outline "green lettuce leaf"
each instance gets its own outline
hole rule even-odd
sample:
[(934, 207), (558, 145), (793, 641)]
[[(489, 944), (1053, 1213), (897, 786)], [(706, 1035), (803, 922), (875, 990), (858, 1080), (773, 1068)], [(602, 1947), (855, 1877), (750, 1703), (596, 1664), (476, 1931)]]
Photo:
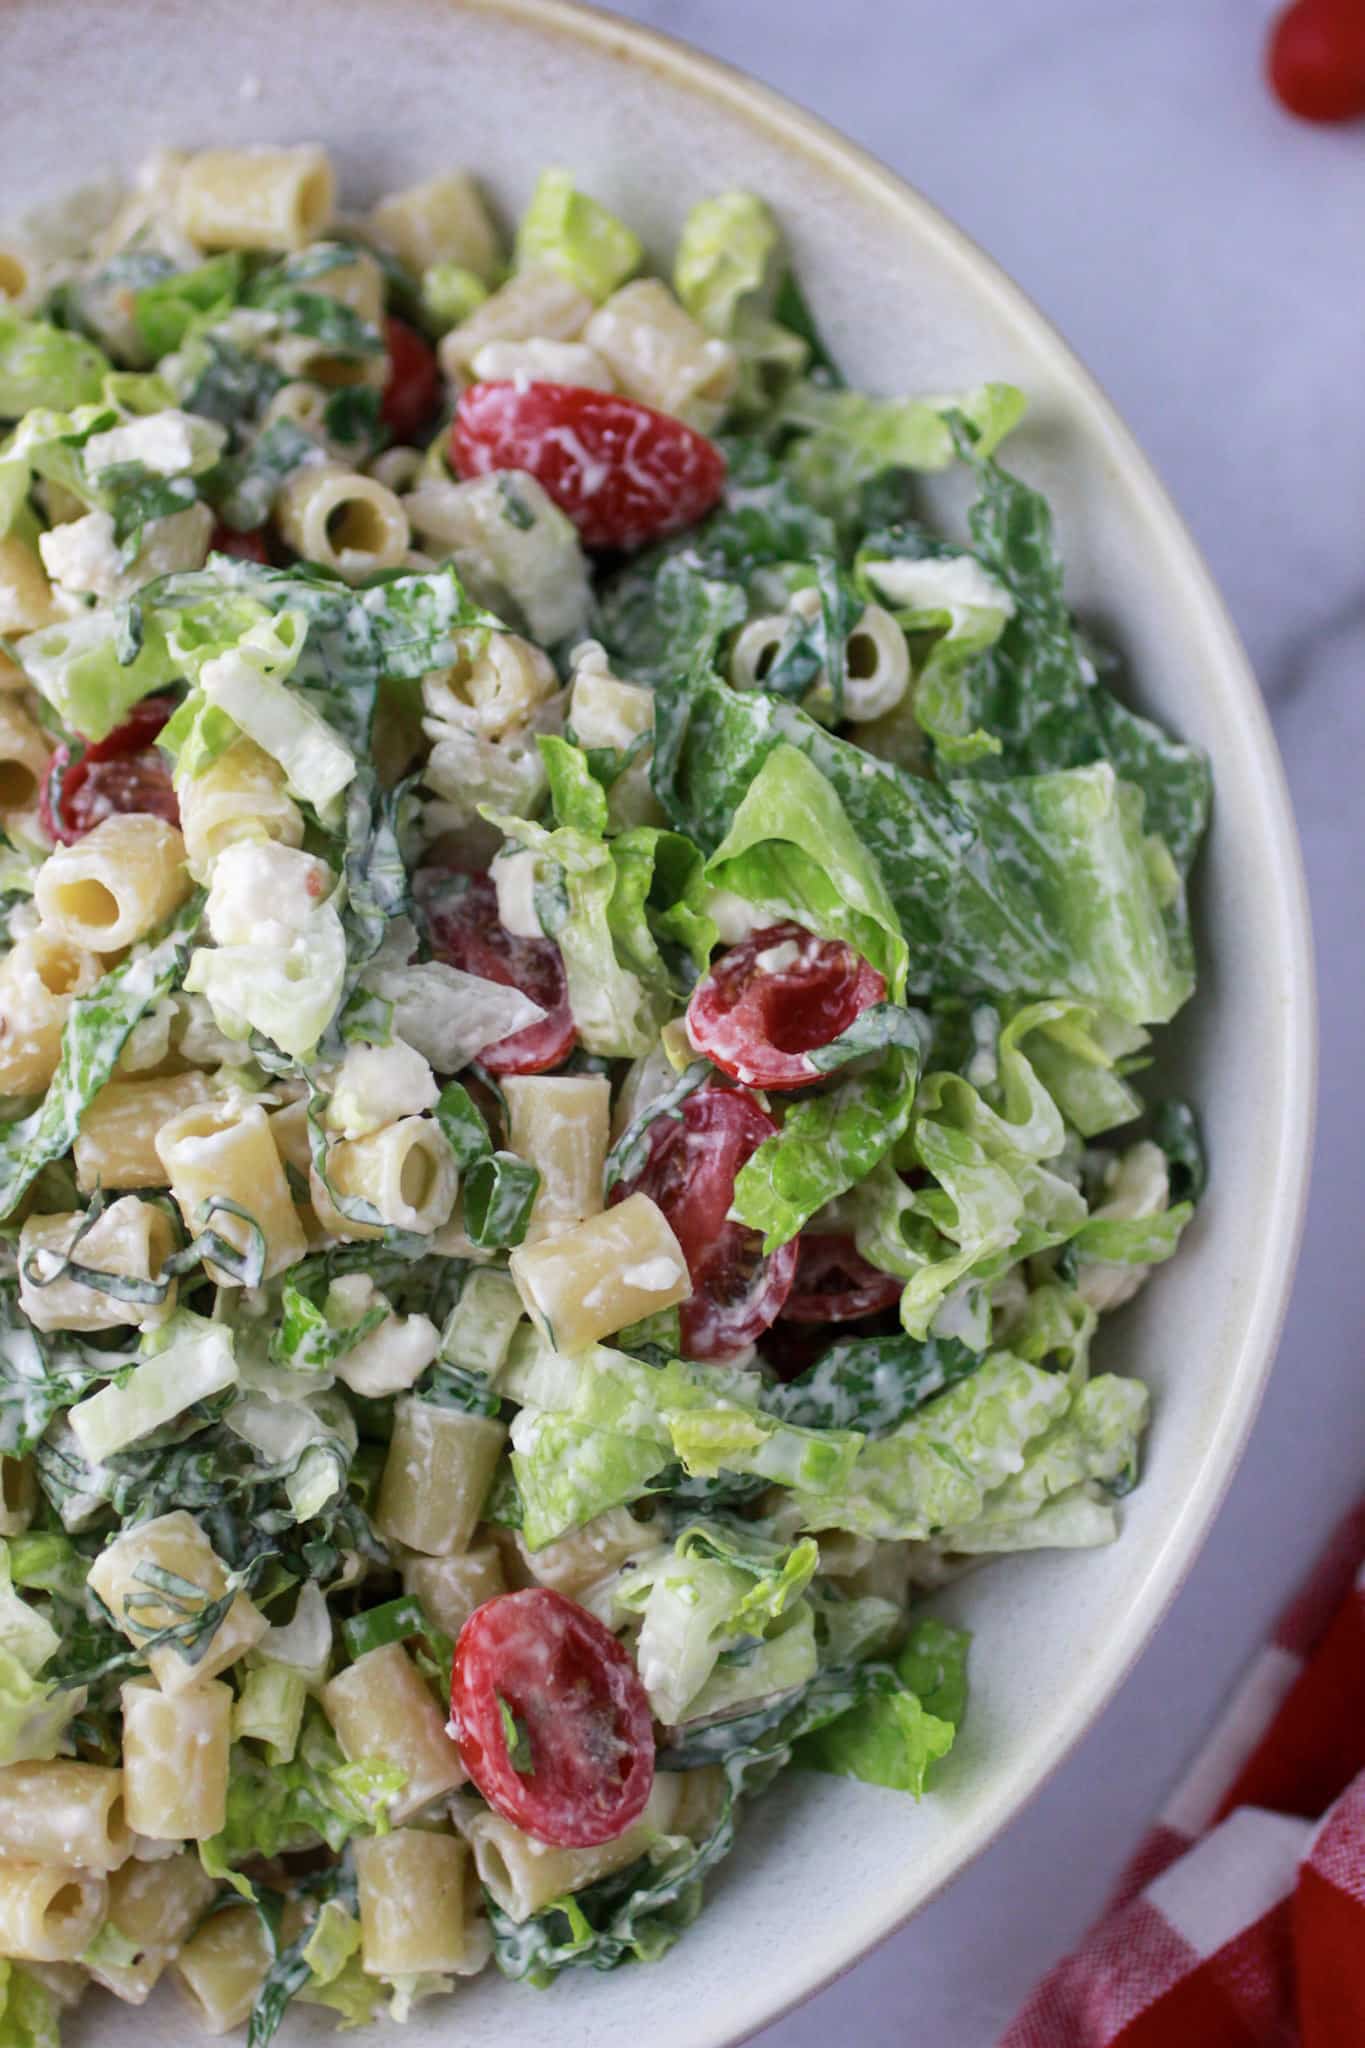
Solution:
[(0, 2040), (6, 2048), (60, 2048), (59, 2010), (54, 1996), (32, 1971), (6, 1959), (0, 1961)]
[(1026, 403), (1023, 394), (1008, 384), (987, 384), (950, 398), (883, 399), (848, 390), (839, 390), (812, 381), (798, 384), (783, 402), (781, 423), (800, 432), (785, 460), (798, 486), (811, 501), (838, 514), (855, 498), (860, 485), (887, 469), (938, 472), (951, 466), (957, 455), (949, 415), (958, 414), (968, 420), (979, 437), (976, 447), (988, 455), (1022, 418)]
[(644, 255), (641, 243), (632, 230), (616, 216), (576, 188), (569, 172), (549, 168), (540, 174), (533, 195), (517, 229), (514, 266), (521, 270), (538, 263), (548, 265), (596, 301), (602, 302), (638, 268)]
[(936, 1337), (921, 1341), (899, 1334), (881, 1337), (847, 1338), (834, 1343), (799, 1377), (764, 1389), (763, 1404), (768, 1411), (806, 1428), (855, 1430), (870, 1436), (886, 1433), (940, 1391), (978, 1370), (982, 1357), (957, 1338)]
[(905, 1689), (874, 1695), (798, 1743), (794, 1757), (797, 1764), (922, 1796), (928, 1772), (951, 1748), (965, 1711), (967, 1634), (928, 1617), (915, 1624), (893, 1666)]
[(239, 252), (231, 251), (208, 259), (196, 266), (143, 285), (133, 294), (133, 320), (150, 358), (156, 360), (180, 347), (196, 322), (221, 318), (235, 303), (241, 287), (244, 260)]
[(710, 1477), (723, 1470), (818, 1492), (846, 1481), (862, 1439), (850, 1431), (807, 1430), (765, 1413), (758, 1404), (762, 1380), (754, 1373), (676, 1359), (658, 1367), (619, 1351), (596, 1345), (571, 1357), (556, 1352), (536, 1330), (519, 1328), (497, 1381), (497, 1391), (522, 1405), (513, 1423), (511, 1466), (524, 1503), (526, 1543), (534, 1550), (604, 1509), (639, 1497), (678, 1457), (695, 1476)]
[(710, 1679), (722, 1655), (750, 1638), (763, 1638), (789, 1615), (816, 1571), (820, 1553), (809, 1537), (787, 1547), (737, 1524), (695, 1522), (682, 1529), (671, 1551), (644, 1561), (616, 1589), (616, 1600), (626, 1613), (641, 1616), (635, 1659), (657, 1719), (669, 1725), (683, 1721)]
[(741, 305), (755, 298), (763, 289), (771, 262), (779, 244), (778, 230), (764, 201), (745, 191), (736, 190), (716, 195), (693, 205), (685, 220), (674, 259), (673, 283), (678, 298), (690, 314), (712, 334), (728, 338), (734, 334)]
[(761, 693), (739, 693), (696, 675), (658, 687), (653, 778), (656, 791), (677, 828), (711, 851), (720, 845), (767, 756), (785, 745), (801, 751), (830, 783), (858, 840), (873, 851), (909, 950), (908, 988), (918, 994), (957, 995), (978, 991), (1070, 997), (1100, 1004), (1130, 1023), (1165, 1021), (1183, 1004), (1192, 987), (1179, 925), (1167, 928), (1167, 897), (1142, 836), (1139, 791), (1119, 782), (1108, 762), (996, 784), (974, 781), (939, 787), (907, 774), (828, 734), (794, 705)]
[[(1075, 1391), (1066, 1410), (1046, 1432), (1029, 1443), (1022, 1468), (987, 1494), (978, 1514), (967, 1523), (956, 1525), (944, 1541), (953, 1551), (968, 1554), (1110, 1540), (1115, 1532), (1112, 1512), (1097, 1501), (1095, 1482), (1125, 1491), (1136, 1471), (1139, 1442), (1148, 1420), (1151, 1396), (1139, 1380), (1102, 1374)], [(1052, 1511), (1065, 1502), (1065, 1520)]]
[(347, 1762), (319, 1707), (308, 1710), (295, 1759), (275, 1766), (243, 1744), (233, 1745), (225, 1828), (206, 1845), (215, 1861), (234, 1867), (254, 1856), (271, 1858), (324, 1844), (336, 1853), (355, 1835), (383, 1831), (389, 1802), (401, 1791), (406, 1776), (398, 1766), (380, 1759)]
[(829, 778), (808, 755), (791, 744), (779, 744), (767, 753), (732, 816), (728, 830), (707, 864), (708, 881), (752, 902), (772, 907), (773, 921), (788, 916), (822, 936), (844, 940), (883, 974), (893, 1001), (903, 995), (908, 955), (898, 916), (874, 854), (861, 839)]
[(1062, 563), (1055, 547), (1050, 509), (1043, 497), (988, 459), (989, 450), (963, 442), (964, 450), (976, 469), (981, 492), (969, 518), (980, 562), (1010, 595), (1013, 611), (997, 641), (972, 665), (965, 716), (1001, 742), (999, 753), (971, 762), (970, 773), (989, 778), (1041, 774), (1107, 760), (1121, 778), (1144, 792), (1143, 830), (1162, 839), (1182, 875), (1187, 874), (1207, 823), (1211, 788), (1209, 765), (1202, 752), (1170, 737), (1154, 724), (1130, 711), (1106, 688), (1077, 635), (1065, 599)]
[(741, 1169), (735, 1181), (732, 1212), (739, 1221), (764, 1234), (764, 1253), (770, 1254), (797, 1234), (818, 1210), (862, 1180), (902, 1136), (910, 1122), (918, 1073), (918, 1048), (892, 1048), (876, 1064), (851, 1071), (819, 1093), (804, 1096), (787, 1107), (780, 1130), (762, 1142)]
[(1004, 1352), (988, 1355), (976, 1372), (932, 1398), (893, 1431), (864, 1443), (842, 1494), (831, 1490), (817, 1498), (799, 1495), (807, 1527), (839, 1527), (876, 1538), (921, 1540), (975, 1521), (988, 1495), (1023, 1468), (1028, 1447), (1067, 1411), (1072, 1396), (1066, 1379), (1030, 1365)]
[(0, 418), (16, 419), (35, 408), (50, 408), (65, 411), (101, 399), (104, 379), (114, 368), (99, 347), (82, 335), (36, 321), (0, 316)]

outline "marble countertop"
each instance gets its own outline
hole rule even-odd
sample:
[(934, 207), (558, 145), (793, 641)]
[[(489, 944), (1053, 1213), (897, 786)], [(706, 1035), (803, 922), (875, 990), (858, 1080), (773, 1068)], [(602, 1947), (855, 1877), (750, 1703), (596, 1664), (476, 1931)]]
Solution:
[(1357, 1046), (1365, 1019), (1365, 801), (1365, 263), (1365, 124), (1340, 131), (1305, 128), (1278, 113), (1258, 75), (1269, 0), (985, 0), (955, 8), (920, 0), (635, 0), (614, 10), (666, 30), (763, 78), (879, 154), (960, 223), (1028, 290), (1106, 386), (1170, 486), (1226, 595), (1270, 703), (1295, 796), (1313, 898), (1322, 1016), (1320, 1131), (1304, 1248), (1279, 1365), (1231, 1494), (1186, 1586), (1127, 1684), (1081, 1746), (995, 1846), (907, 1927), (833, 1987), (759, 2037), (763, 2048), (822, 2048), (833, 2037), (871, 2048), (988, 2048), (1037, 1975), (1079, 1935), (1282, 1601), (1365, 1479), (1359, 1338), (1365, 1327), (1365, 1095)]

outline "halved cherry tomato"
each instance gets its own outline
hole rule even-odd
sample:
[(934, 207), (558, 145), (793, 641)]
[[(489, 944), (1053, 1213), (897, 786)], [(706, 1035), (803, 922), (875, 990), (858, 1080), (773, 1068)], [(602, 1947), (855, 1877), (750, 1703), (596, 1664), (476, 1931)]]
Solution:
[(687, 1260), (694, 1291), (679, 1309), (683, 1347), (689, 1357), (702, 1360), (727, 1357), (749, 1345), (776, 1319), (790, 1290), (797, 1267), (798, 1247), (796, 1239), (765, 1257), (760, 1233), (729, 1218), (736, 1174), (760, 1144), (779, 1129), (776, 1122), (746, 1090), (706, 1086), (686, 1097), (676, 1116), (660, 1115), (649, 1128), (650, 1152), (641, 1173), (613, 1189), (613, 1202), (639, 1190), (650, 1196), (663, 1211)]
[(219, 522), (211, 535), (210, 550), (239, 559), (252, 561), (262, 565), (269, 565), (269, 554), (265, 539), (261, 531), (237, 531)]
[(179, 811), (169, 769), (153, 742), (175, 708), (171, 699), (151, 696), (138, 704), (121, 727), (75, 756), (65, 743), (57, 748), (40, 794), (40, 814), (45, 829), (55, 841), (72, 845), (108, 817), (116, 813), (150, 813), (178, 826)]
[(545, 1071), (561, 1063), (573, 1048), (575, 1034), (561, 954), (551, 940), (514, 936), (498, 920), (496, 888), (486, 872), (462, 878), (428, 868), (416, 880), (417, 899), (426, 913), (432, 948), (437, 958), (466, 972), (521, 990), (548, 1013), (544, 1019), (481, 1051), (480, 1063), (493, 1074), (531, 1074)]
[(475, 1610), (460, 1631), (453, 1662), (450, 1725), (468, 1774), (493, 1810), (537, 1839), (556, 1846), (589, 1848), (618, 1837), (637, 1820), (647, 1803), (654, 1778), (655, 1754), (650, 1707), (641, 1679), (627, 1651), (601, 1622), (566, 1596), (547, 1588), (537, 1587), (494, 1597)]
[(851, 1236), (807, 1231), (801, 1235), (799, 1257), (795, 1281), (780, 1314), (785, 1321), (818, 1323), (840, 1322), (870, 1315), (896, 1304), (905, 1283), (869, 1264), (857, 1251)]
[(397, 442), (410, 442), (435, 411), (440, 397), (440, 377), (435, 353), (422, 336), (407, 323), (390, 315), (384, 322), (389, 367), (381, 401), (381, 416)]
[(819, 1078), (807, 1055), (837, 1038), (862, 1011), (886, 997), (886, 980), (843, 941), (822, 939), (789, 922), (759, 930), (721, 956), (694, 990), (687, 1009), (687, 1031), (692, 1044), (731, 1078), (774, 1091), (799, 1087)]
[(494, 381), (472, 385), (459, 397), (451, 437), (452, 462), (462, 479), (513, 468), (532, 474), (574, 523), (587, 547), (633, 548), (695, 522), (720, 499), (726, 472), (724, 459), (714, 444), (675, 418), (610, 392), (547, 382)]
[(1267, 72), (1273, 91), (1287, 110), (1303, 119), (1330, 124), (1365, 116), (1365, 4), (1360, 0), (1297, 0), (1277, 17), (1267, 50)]

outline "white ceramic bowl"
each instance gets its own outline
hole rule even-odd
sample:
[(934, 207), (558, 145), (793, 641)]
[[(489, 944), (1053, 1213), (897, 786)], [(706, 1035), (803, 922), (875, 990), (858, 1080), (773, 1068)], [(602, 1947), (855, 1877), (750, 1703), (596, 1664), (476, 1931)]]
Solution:
[[(1097, 388), (1023, 296), (921, 198), (829, 130), (747, 79), (616, 19), (541, 0), (289, 0), (265, 10), (180, 0), (11, 0), (0, 14), (0, 70), (12, 86), (0, 132), (0, 191), (44, 200), (160, 145), (321, 138), (335, 151), (348, 192), (359, 199), (452, 162), (474, 166), (511, 219), (541, 164), (564, 163), (665, 255), (688, 204), (709, 190), (748, 185), (775, 204), (823, 330), (855, 382), (886, 390), (946, 389), (998, 376), (1028, 388), (1034, 411), (1008, 457), (1053, 497), (1075, 603), (1113, 632), (1129, 657), (1140, 704), (1210, 751), (1217, 771), (1213, 833), (1197, 879), (1200, 994), (1170, 1036), (1172, 1074), (1200, 1103), (1212, 1152), (1212, 1190), (1177, 1259), (1104, 1334), (1102, 1362), (1147, 1377), (1157, 1397), (1143, 1483), (1124, 1507), (1122, 1540), (1106, 1551), (1005, 1561), (958, 1587), (949, 1605), (974, 1628), (973, 1703), (964, 1738), (926, 1803), (838, 1781), (793, 1776), (751, 1818), (701, 1920), (660, 1966), (563, 1980), (547, 1995), (487, 1978), (416, 2015), (407, 2048), (515, 2040), (520, 2048), (719, 2048), (762, 2024), (842, 1970), (945, 1883), (1008, 1821), (1091, 1722), (1149, 1635), (1205, 1534), (1244, 1442), (1270, 1365), (1291, 1275), (1309, 1152), (1314, 1057), (1311, 959), (1298, 851), (1277, 755), (1256, 685), (1201, 561), (1148, 465)], [(144, 2013), (102, 2004), (74, 2032), (107, 2048), (181, 2043), (183, 2009), (164, 1991)], [(291, 2022), (291, 2041), (328, 2025), (315, 2014)]]

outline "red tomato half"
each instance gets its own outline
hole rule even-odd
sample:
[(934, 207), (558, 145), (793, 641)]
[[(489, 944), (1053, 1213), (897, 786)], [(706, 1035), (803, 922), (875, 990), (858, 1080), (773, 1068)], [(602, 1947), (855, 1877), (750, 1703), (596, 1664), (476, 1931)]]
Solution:
[(114, 813), (150, 813), (178, 826), (179, 810), (168, 767), (153, 742), (175, 707), (171, 699), (153, 696), (136, 705), (128, 720), (103, 740), (89, 745), (76, 759), (67, 745), (58, 746), (39, 798), (43, 826), (55, 841), (71, 845)]
[(685, 1255), (694, 1290), (679, 1310), (683, 1347), (688, 1356), (703, 1360), (727, 1357), (751, 1343), (779, 1316), (797, 1268), (798, 1247), (795, 1239), (765, 1258), (759, 1233), (729, 1218), (736, 1174), (759, 1145), (779, 1127), (748, 1091), (705, 1086), (684, 1099), (677, 1117), (660, 1115), (650, 1127), (650, 1154), (639, 1176), (613, 1190), (613, 1201), (642, 1190), (662, 1209)]
[(269, 554), (265, 538), (260, 531), (237, 531), (220, 523), (214, 527), (210, 543), (210, 551), (265, 565), (269, 565)]
[(587, 547), (633, 548), (695, 522), (720, 499), (725, 477), (725, 461), (715, 445), (677, 419), (609, 392), (555, 383), (496, 381), (469, 386), (458, 401), (451, 437), (452, 462), (459, 476), (467, 479), (503, 469), (529, 472), (573, 521)]
[(429, 868), (417, 880), (417, 894), (427, 916), (432, 948), (436, 957), (461, 970), (521, 990), (548, 1013), (543, 1020), (482, 1050), (479, 1062), (493, 1074), (531, 1074), (545, 1071), (564, 1061), (573, 1047), (575, 1034), (560, 951), (551, 940), (521, 937), (508, 932), (498, 920), (496, 889), (487, 873), (470, 876), (459, 889), (455, 878)]
[(1304, 119), (1327, 123), (1346, 121), (1365, 115), (1365, 7), (1360, 0), (1298, 0), (1280, 14), (1273, 28), (1267, 54), (1267, 71), (1273, 91), (1287, 110)]
[(440, 397), (440, 378), (435, 353), (422, 336), (404, 321), (391, 316), (384, 321), (388, 360), (387, 376), (381, 400), (381, 415), (396, 441), (409, 443), (436, 410)]
[(795, 1280), (780, 1315), (787, 1321), (818, 1323), (839, 1322), (871, 1315), (898, 1302), (904, 1283), (870, 1264), (857, 1252), (853, 1240), (846, 1235), (805, 1232), (800, 1239), (800, 1252)]
[(759, 930), (721, 956), (694, 990), (687, 1009), (687, 1028), (692, 1045), (732, 1078), (764, 1089), (783, 1090), (807, 1085), (819, 1077), (807, 1056), (839, 1036), (862, 1011), (885, 998), (887, 986), (882, 975), (844, 942), (818, 938), (792, 922)]
[(589, 1847), (617, 1838), (638, 1819), (649, 1798), (656, 1767), (651, 1712), (642, 1682), (628, 1653), (600, 1621), (559, 1592), (538, 1587), (495, 1597), (476, 1609), (460, 1631), (453, 1662), (450, 1725), (468, 1774), (493, 1810), (540, 1841), (562, 1847)]

